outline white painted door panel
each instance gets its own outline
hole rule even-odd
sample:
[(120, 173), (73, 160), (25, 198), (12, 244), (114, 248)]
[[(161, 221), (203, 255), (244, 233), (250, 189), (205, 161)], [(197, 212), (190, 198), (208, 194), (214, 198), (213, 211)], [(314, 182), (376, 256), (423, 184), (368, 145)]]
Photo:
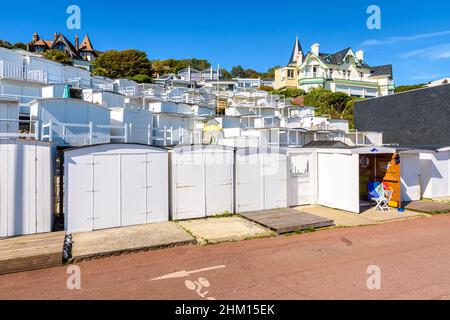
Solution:
[(226, 212), (233, 212), (233, 153), (231, 152), (224, 153), (220, 152), (209, 152), (206, 150), (204, 155), (205, 159), (206, 195), (206, 216), (225, 213)]
[(72, 232), (92, 231), (94, 226), (93, 221), (94, 214), (93, 211), (93, 167), (94, 159), (92, 155), (84, 155), (72, 159), (68, 159), (65, 163), (65, 207), (67, 213), (65, 217), (65, 230)]
[(417, 201), (421, 199), (420, 188), (420, 164), (419, 153), (415, 154), (401, 154), (401, 197), (402, 201)]
[(94, 195), (94, 230), (117, 227), (121, 225), (121, 218), (120, 214), (121, 202), (121, 196), (120, 191), (121, 187), (120, 176), (120, 157), (117, 155), (94, 155), (94, 187), (92, 191)]
[(244, 150), (239, 150), (236, 156), (236, 212), (244, 212), (255, 211), (263, 209), (262, 188), (263, 179), (261, 173), (261, 164), (258, 153), (244, 154)]
[(146, 174), (146, 154), (124, 154), (120, 155), (121, 159), (121, 170), (122, 193), (121, 197), (122, 215), (122, 225), (125, 226), (141, 224), (146, 223), (147, 219), (146, 218), (147, 213), (146, 204), (147, 191)]
[(295, 206), (311, 204), (312, 202), (311, 177), (312, 161), (312, 157), (311, 153), (307, 153), (303, 154), (293, 154), (289, 156), (288, 161), (289, 162), (288, 169), (288, 206)]
[(198, 152), (199, 153), (177, 154), (176, 165), (176, 184), (175, 186), (177, 195), (176, 198), (176, 219), (186, 219), (206, 216), (205, 215), (205, 201), (204, 196), (205, 192), (204, 187), (204, 174), (203, 157), (202, 153)]
[(287, 207), (287, 180), (286, 159), (285, 155), (274, 153), (261, 153), (263, 164), (264, 192), (264, 209), (266, 210), (278, 208), (283, 208)]
[(322, 205), (352, 212), (359, 213), (360, 209), (359, 204), (359, 155), (336, 154), (318, 153), (318, 203)]
[(168, 153), (154, 153), (146, 155), (147, 163), (147, 212), (148, 210), (147, 218), (147, 222), (156, 222), (167, 221), (168, 213), (168, 188), (169, 190), (168, 181)]

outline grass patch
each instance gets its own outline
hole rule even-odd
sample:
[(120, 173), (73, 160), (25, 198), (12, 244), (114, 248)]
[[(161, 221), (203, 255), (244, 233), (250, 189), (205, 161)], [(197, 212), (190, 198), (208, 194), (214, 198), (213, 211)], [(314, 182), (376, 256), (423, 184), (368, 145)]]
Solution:
[(235, 214), (228, 211), (225, 211), (225, 212), (213, 215), (207, 218), (221, 218), (232, 217), (236, 216)]

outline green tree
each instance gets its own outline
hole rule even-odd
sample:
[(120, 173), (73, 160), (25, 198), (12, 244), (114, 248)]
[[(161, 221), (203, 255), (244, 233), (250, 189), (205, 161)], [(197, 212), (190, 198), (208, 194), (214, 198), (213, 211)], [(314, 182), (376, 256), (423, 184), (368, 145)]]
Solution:
[(139, 83), (152, 83), (152, 78), (150, 76), (146, 75), (136, 75), (131, 78), (131, 80), (132, 80)]
[(226, 79), (227, 80), (232, 79), (233, 76), (232, 75), (229, 71), (225, 69), (221, 69), (221, 75), (222, 79)]
[(43, 53), (44, 57), (48, 59), (59, 63), (68, 64), (72, 64), (72, 62), (70, 58), (64, 53), (61, 52), (57, 50), (48, 50)]
[(259, 90), (270, 92), (273, 92), (274, 90), (274, 88), (270, 86), (263, 86), (265, 85), (261, 86), (260, 85)]
[(0, 47), (2, 47), (8, 49), (12, 49), (13, 47), (13, 45), (9, 42), (5, 40), (0, 40)]
[(146, 75), (150, 76), (152, 71), (152, 65), (147, 57), (147, 53), (134, 49), (129, 49), (121, 51), (113, 50), (105, 52), (98, 57), (93, 64), (94, 68), (93, 75), (103, 76), (111, 78), (131, 78), (137, 75)]
[(408, 91), (418, 89), (423, 88), (426, 86), (423, 84), (418, 84), (416, 85), (405, 85), (396, 87), (394, 91), (395, 93), (399, 93)]
[(294, 98), (296, 97), (305, 95), (306, 93), (303, 89), (289, 88), (288, 89), (278, 90), (273, 90), (271, 93), (273, 94), (280, 95), (284, 96), (288, 98)]
[(274, 66), (276, 67), (272, 67), (268, 69), (265, 73), (260, 74), (261, 78), (271, 78), (269, 79), (275, 78), (275, 70), (279, 68), (281, 66)]
[(256, 79), (260, 77), (260, 73), (259, 73), (256, 71), (252, 69), (246, 69), (244, 72), (244, 77), (247, 78), (251, 78)]
[(231, 70), (231, 75), (236, 78), (244, 78), (246, 76), (244, 68), (240, 65), (236, 66), (234, 66)]
[(20, 49), (27, 50), (27, 46), (26, 44), (21, 42), (18, 42), (14, 44), (13, 47), (13, 48), (18, 49)]

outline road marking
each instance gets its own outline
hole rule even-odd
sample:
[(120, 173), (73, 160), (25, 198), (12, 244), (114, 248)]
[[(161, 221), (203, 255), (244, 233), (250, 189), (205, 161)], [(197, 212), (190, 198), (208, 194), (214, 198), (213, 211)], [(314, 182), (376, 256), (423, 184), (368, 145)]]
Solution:
[(168, 279), (179, 278), (188, 277), (193, 274), (212, 270), (221, 269), (225, 268), (225, 265), (221, 265), (219, 266), (215, 266), (196, 270), (188, 271), (185, 270), (172, 273), (155, 278), (149, 280), (149, 281), (164, 280)]

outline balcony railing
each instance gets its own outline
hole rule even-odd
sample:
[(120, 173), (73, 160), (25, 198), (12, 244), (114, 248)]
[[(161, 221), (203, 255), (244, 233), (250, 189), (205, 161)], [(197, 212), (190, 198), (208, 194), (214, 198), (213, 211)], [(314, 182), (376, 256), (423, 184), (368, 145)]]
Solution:
[(32, 68), (18, 64), (15, 64), (7, 61), (1, 60), (0, 63), (0, 78), (10, 79), (17, 80), (23, 80), (36, 82), (43, 83), (47, 83), (47, 74), (43, 70), (39, 69)]

